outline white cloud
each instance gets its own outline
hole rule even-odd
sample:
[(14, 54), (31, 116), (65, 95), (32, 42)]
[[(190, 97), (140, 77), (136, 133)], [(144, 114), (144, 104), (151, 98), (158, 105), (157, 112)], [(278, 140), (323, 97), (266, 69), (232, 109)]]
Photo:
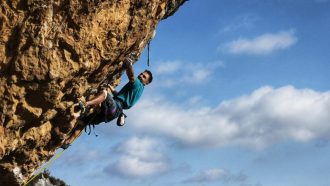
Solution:
[(282, 31), (278, 33), (272, 34), (274, 33), (268, 33), (257, 37), (253, 39), (247, 39), (243, 38), (236, 40), (230, 42), (224, 45), (224, 50), (230, 53), (235, 54), (247, 54), (262, 55), (269, 54), (277, 50), (289, 48), (290, 47), (296, 43), (298, 39), (295, 35), (295, 31), (291, 29), (291, 30), (286, 31)]
[(129, 124), (137, 129), (167, 136), (173, 138), (182, 144), (194, 146), (219, 146), (233, 144), (253, 147), (258, 148), (262, 147), (285, 140), (292, 140), (303, 142), (320, 137), (326, 137), (330, 130), (330, 92), (318, 92), (308, 89), (297, 89), (291, 86), (287, 86), (276, 89), (269, 87), (262, 87), (256, 90), (249, 95), (242, 96), (238, 98), (221, 102), (216, 108), (206, 107), (202, 108), (196, 107), (191, 107), (185, 108), (166, 101), (161, 97), (154, 95), (140, 101), (140, 103), (135, 107), (133, 112), (129, 112), (129, 117), (135, 119)]
[(164, 159), (164, 157), (162, 153), (161, 152), (162, 148), (163, 148), (161, 143), (157, 140), (150, 138), (142, 138), (134, 137), (123, 143), (118, 145), (115, 149), (116, 152), (129, 155), (134, 157), (138, 157), (139, 159), (148, 160), (155, 160)]
[(246, 176), (244, 174), (240, 173), (236, 175), (229, 172), (229, 171), (222, 169), (216, 168), (211, 169), (205, 170), (185, 180), (184, 183), (190, 183), (213, 182), (219, 181), (226, 182), (243, 182), (246, 180)]
[(148, 138), (141, 138), (133, 137), (124, 143), (120, 144), (115, 148), (115, 152), (121, 154), (121, 157), (114, 163), (110, 165), (105, 168), (105, 172), (122, 177), (127, 177), (134, 178), (150, 176), (155, 175), (168, 170), (169, 166), (166, 157), (162, 154), (163, 145), (158, 141), (154, 139)]
[(158, 65), (155, 71), (158, 74), (168, 74), (178, 71), (182, 65), (182, 62), (181, 62), (177, 60), (178, 61), (167, 61), (161, 62), (160, 61), (161, 65)]
[(157, 73), (157, 80), (161, 83), (153, 83), (159, 86), (167, 87), (171, 87), (182, 84), (197, 84), (204, 83), (212, 78), (213, 73), (218, 69), (224, 67), (224, 63), (222, 61), (218, 61), (207, 63), (190, 63), (177, 60), (173, 60), (175, 61), (170, 61), (158, 62), (156, 67), (152, 70)]
[(231, 32), (243, 29), (247, 29), (253, 27), (258, 20), (261, 18), (255, 14), (243, 14), (245, 15), (240, 15), (232, 19), (226, 21), (230, 22), (220, 30), (220, 34), (221, 33)]

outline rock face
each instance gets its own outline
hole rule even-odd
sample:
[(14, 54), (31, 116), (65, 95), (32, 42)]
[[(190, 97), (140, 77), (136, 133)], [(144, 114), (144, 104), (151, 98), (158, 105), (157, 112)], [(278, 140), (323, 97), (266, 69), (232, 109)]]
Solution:
[(83, 96), (89, 88), (94, 88), (105, 82), (118, 86), (123, 69), (122, 62), (128, 54), (134, 51), (139, 56), (150, 39), (158, 23), (174, 13), (186, 0), (42, 0), (0, 0), (0, 139), (0, 185), (16, 185), (27, 180), (36, 169), (49, 158), (49, 153), (59, 147), (63, 138), (70, 132), (76, 121), (70, 113), (70, 109), (79, 96)]

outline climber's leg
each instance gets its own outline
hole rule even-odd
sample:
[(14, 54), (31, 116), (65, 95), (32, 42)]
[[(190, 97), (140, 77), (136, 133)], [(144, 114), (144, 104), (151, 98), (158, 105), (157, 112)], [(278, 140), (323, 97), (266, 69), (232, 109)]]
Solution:
[(79, 136), (84, 128), (84, 123), (82, 121), (78, 121), (78, 124), (77, 125), (73, 130), (69, 137), (69, 138), (66, 139), (61, 147), (61, 148), (65, 149), (69, 147), (72, 142)]
[(78, 116), (79, 115), (74, 116), (77, 118), (83, 115), (84, 113), (85, 115), (86, 109), (87, 111), (89, 107), (92, 107), (100, 104), (106, 100), (107, 92), (108, 91), (104, 90), (96, 97), (94, 97), (90, 100), (86, 102), (85, 99), (83, 99), (79, 100), (79, 101), (76, 105), (79, 109), (80, 111), (80, 115)]
[(104, 89), (100, 95), (96, 97), (91, 100), (87, 101), (85, 107), (89, 106), (96, 105), (100, 104), (105, 101), (107, 95), (107, 91), (105, 90)]

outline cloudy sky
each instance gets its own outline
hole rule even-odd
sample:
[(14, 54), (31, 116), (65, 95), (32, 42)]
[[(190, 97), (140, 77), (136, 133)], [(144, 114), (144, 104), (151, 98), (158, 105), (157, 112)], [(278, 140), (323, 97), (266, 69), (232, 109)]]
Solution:
[[(330, 36), (330, 0), (190, 0), (173, 16), (158, 24), (156, 37), (151, 44), (151, 67), (146, 66), (146, 52), (134, 66), (137, 73), (147, 68), (153, 71), (154, 82), (146, 88), (143, 96), (136, 106), (127, 112), (128, 118), (124, 127), (117, 127), (114, 122), (97, 126), (95, 131), (99, 136), (83, 134), (54, 164), (50, 170), (53, 175), (62, 179), (72, 186), (108, 185), (123, 186), (131, 185), (138, 186), (229, 186), (330, 186), (330, 82)], [(123, 77), (123, 83), (127, 83), (127, 78)]]

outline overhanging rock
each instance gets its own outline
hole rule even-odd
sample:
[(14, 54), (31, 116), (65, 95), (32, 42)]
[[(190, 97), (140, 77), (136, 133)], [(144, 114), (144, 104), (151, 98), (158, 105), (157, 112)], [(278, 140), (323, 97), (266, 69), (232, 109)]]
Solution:
[(85, 94), (88, 88), (97, 86), (105, 80), (115, 85), (119, 84), (122, 71), (122, 62), (126, 55), (134, 51), (140, 55), (153, 33), (158, 23), (173, 14), (186, 0), (123, 0), (119, 1), (105, 0), (15, 0), (7, 1), (1, 0), (0, 11), (0, 162), (0, 185), (16, 185), (27, 180), (39, 166), (50, 158), (49, 153), (57, 149), (65, 135), (72, 129), (76, 121), (70, 113), (70, 108), (77, 98)]

